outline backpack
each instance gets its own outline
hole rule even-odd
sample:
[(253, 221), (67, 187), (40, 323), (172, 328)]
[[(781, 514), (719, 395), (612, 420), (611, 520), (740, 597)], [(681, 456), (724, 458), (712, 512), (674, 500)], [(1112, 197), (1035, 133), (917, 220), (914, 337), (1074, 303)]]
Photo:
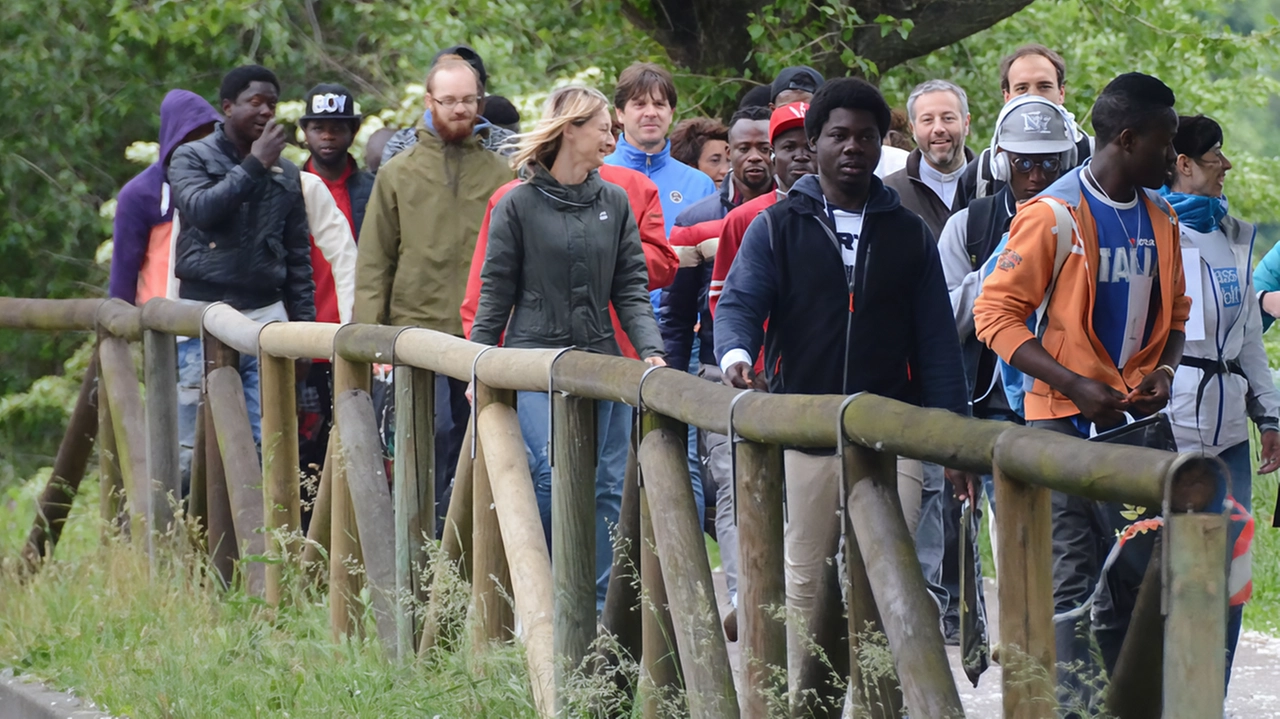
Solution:
[[(1069, 210), (1063, 203), (1046, 199), (1054, 214), (1056, 223), (1052, 231), (1057, 239), (1053, 272), (1041, 304), (1027, 320), (1027, 326), (1035, 335), (1038, 340), (1042, 338), (1047, 327), (1046, 312), (1056, 285), (1058, 277), (1067, 258), (1072, 253), (1073, 239), (1078, 232), (1074, 218)], [(1010, 408), (1020, 416), (1025, 417), (1025, 394), (1030, 391), (1034, 383), (1034, 378), (1023, 373), (1002, 359), (997, 359), (997, 367)], [(984, 281), (995, 269), (997, 261), (1007, 244), (1009, 235), (1006, 231), (982, 267), (982, 276)]]

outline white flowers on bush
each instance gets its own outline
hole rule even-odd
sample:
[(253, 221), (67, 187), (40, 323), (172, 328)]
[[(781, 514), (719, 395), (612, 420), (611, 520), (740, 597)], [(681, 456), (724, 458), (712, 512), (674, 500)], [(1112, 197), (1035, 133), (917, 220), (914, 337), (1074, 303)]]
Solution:
[(150, 165), (154, 163), (158, 160), (159, 150), (159, 146), (157, 142), (144, 141), (134, 141), (125, 151), (126, 160), (143, 165)]

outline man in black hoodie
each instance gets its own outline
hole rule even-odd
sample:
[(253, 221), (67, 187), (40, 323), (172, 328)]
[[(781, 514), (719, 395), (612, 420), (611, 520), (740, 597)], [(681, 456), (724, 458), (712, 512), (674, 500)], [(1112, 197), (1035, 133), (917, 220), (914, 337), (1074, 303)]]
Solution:
[[(781, 393), (846, 394), (870, 392), (918, 405), (968, 414), (968, 395), (947, 287), (933, 235), (922, 219), (900, 205), (898, 194), (873, 175), (890, 122), (890, 109), (877, 89), (863, 80), (847, 78), (829, 81), (815, 95), (805, 121), (806, 135), (816, 150), (817, 175), (800, 178), (783, 201), (765, 210), (748, 228), (717, 305), (715, 330), (716, 354), (728, 384), (745, 389), (757, 385), (753, 362), (763, 342), (768, 391)], [(811, 617), (823, 571), (831, 571), (839, 537), (841, 461), (834, 448), (815, 451), (788, 450), (785, 454), (789, 521), (785, 531), (788, 616)], [(797, 669), (804, 654), (800, 634), (788, 626), (788, 664)]]

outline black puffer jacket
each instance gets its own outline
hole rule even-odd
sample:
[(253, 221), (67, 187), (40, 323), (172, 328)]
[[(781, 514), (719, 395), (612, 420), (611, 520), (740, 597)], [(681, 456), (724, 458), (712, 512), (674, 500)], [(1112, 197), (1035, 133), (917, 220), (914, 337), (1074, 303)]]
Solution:
[(212, 135), (184, 145), (173, 154), (168, 175), (180, 224), (175, 260), (175, 274), (181, 282), (179, 293), (182, 298), (203, 301), (224, 301), (239, 310), (258, 309), (282, 300), (292, 321), (314, 321), (315, 313), (309, 234), (298, 168), (282, 157), (273, 168), (266, 168), (251, 155), (242, 159), (220, 123)]
[(505, 330), (505, 347), (544, 348), (573, 347), (615, 355), (620, 355), (609, 311), (611, 302), (625, 331), (640, 357), (662, 356), (662, 343), (648, 294), (648, 274), (637, 225), (624, 190), (602, 180), (594, 169), (583, 184), (564, 186), (539, 166), (530, 179), (510, 190), (492, 210), (479, 302), (471, 334), (472, 341), (496, 345)]

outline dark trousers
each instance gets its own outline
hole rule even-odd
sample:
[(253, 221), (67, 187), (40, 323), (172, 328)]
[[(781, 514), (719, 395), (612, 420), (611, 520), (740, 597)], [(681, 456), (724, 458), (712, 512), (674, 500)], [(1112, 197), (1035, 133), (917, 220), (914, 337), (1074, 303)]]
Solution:
[(437, 511), (437, 539), (443, 530), (444, 519), (449, 504), (454, 476), (466, 433), (471, 407), (465, 396), (467, 382), (438, 374), (436, 378), (435, 422), (435, 495)]

